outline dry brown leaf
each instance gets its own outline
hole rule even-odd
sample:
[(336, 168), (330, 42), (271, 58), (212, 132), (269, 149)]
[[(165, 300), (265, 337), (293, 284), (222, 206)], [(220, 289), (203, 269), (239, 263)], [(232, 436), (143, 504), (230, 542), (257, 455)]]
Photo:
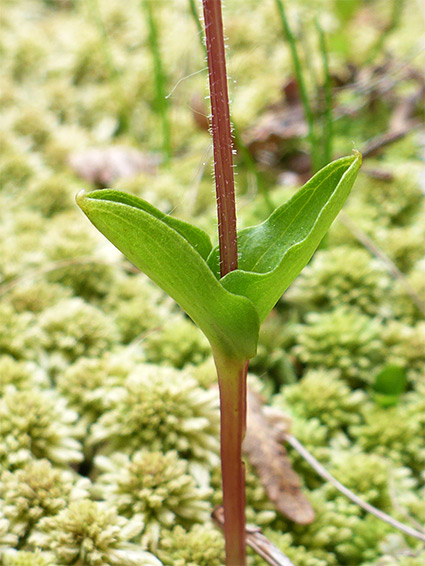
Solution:
[(131, 177), (143, 172), (150, 174), (154, 174), (160, 162), (160, 158), (156, 155), (144, 153), (135, 149), (118, 146), (111, 146), (103, 148), (91, 148), (71, 154), (69, 162), (75, 173), (87, 181), (100, 186), (108, 186), (119, 179)]
[(314, 512), (309, 502), (302, 492), (300, 479), (292, 468), (285, 449), (281, 441), (283, 434), (289, 431), (289, 420), (283, 414), (268, 416), (265, 411), (260, 397), (251, 390), (248, 390), (247, 419), (247, 430), (244, 442), (243, 449), (250, 463), (254, 467), (262, 482), (270, 499), (281, 513), (298, 524), (310, 524), (314, 519)]

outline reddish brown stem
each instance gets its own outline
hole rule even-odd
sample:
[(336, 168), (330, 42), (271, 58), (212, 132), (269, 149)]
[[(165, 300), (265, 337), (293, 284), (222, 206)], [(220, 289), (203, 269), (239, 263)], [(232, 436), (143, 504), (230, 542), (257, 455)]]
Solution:
[(240, 361), (221, 359), (216, 356), (215, 358), (219, 379), (221, 419), (221, 459), (224, 515), (225, 519), (224, 526), (226, 557), (226, 566), (246, 566), (245, 500), (245, 468), (242, 458), (242, 444), (246, 429), (246, 380), (249, 361)]
[(231, 271), (237, 269), (237, 243), (233, 164), (232, 141), (229, 105), (222, 18), (221, 5), (221, 0), (203, 0), (204, 21), (209, 73), (209, 78), (212, 118), (211, 122), (214, 150), (215, 174), (219, 238), (220, 262), (220, 272), (222, 277)]

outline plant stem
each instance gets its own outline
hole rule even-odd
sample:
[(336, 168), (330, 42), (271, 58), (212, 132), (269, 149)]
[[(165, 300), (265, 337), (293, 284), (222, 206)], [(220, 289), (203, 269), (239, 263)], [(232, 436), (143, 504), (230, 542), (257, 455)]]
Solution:
[(211, 123), (214, 149), (215, 175), (218, 221), (220, 260), (220, 272), (222, 277), (231, 271), (237, 269), (237, 241), (232, 142), (226, 69), (221, 4), (221, 0), (203, 0), (203, 7), (208, 61), (212, 119)]
[(309, 100), (307, 88), (294, 36), (291, 29), (281, 0), (275, 0), (280, 18), (283, 30), (289, 44), (295, 72), (300, 92), (301, 99), (308, 127), (308, 137), (310, 145), (312, 165), (313, 174), (320, 168), (317, 152), (317, 147), (314, 126), (314, 117)]
[(161, 118), (162, 126), (162, 148), (166, 162), (168, 162), (171, 156), (170, 125), (169, 126), (168, 107), (169, 105), (166, 96), (166, 91), (165, 87), (166, 79), (164, 71), (159, 47), (157, 26), (155, 21), (151, 3), (152, 0), (143, 0), (143, 5), (146, 15), (149, 32), (149, 43), (152, 55), (154, 66), (155, 86), (156, 90), (155, 97), (156, 109)]
[(224, 527), (226, 555), (226, 566), (245, 566), (246, 559), (245, 506), (246, 502), (245, 491), (245, 467), (242, 461), (242, 443), (246, 429), (246, 380), (249, 361), (233, 360), (216, 354), (214, 357), (219, 378), (221, 421), (221, 459), (224, 513), (225, 518)]
[[(233, 118), (231, 118), (232, 127), (232, 132), (235, 143), (244, 165), (248, 173), (253, 178), (257, 190), (263, 197), (267, 206), (270, 210), (271, 213), (274, 209), (273, 203), (271, 201), (266, 188), (265, 188), (263, 179), (258, 170), (254, 159), (246, 145)], [(190, 11), (196, 26), (199, 31), (199, 36), (201, 47), (204, 52), (206, 59), (207, 57), (207, 49), (204, 39), (204, 35), (201, 22), (195, 4), (195, 0), (189, 0)]]

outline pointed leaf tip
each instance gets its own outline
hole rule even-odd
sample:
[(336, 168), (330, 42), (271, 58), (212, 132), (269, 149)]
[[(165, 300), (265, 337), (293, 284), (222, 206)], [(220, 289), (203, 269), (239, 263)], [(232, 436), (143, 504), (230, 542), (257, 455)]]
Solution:
[(221, 281), (224, 287), (233, 293), (245, 296), (251, 300), (259, 313), (260, 321), (264, 319), (290, 284), (308, 262), (348, 197), (361, 164), (361, 154), (355, 150), (354, 155), (336, 160), (325, 167), (316, 174), (288, 201), (274, 211), (267, 220), (257, 226), (242, 230), (238, 235), (239, 269), (228, 274)]

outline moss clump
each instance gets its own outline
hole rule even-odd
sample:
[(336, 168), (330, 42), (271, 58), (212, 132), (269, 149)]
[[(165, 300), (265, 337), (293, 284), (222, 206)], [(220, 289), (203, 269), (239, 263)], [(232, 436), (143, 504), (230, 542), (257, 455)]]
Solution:
[(114, 318), (121, 333), (123, 343), (127, 344), (134, 340), (143, 336), (146, 331), (150, 330), (155, 332), (169, 314), (168, 308), (164, 304), (164, 294), (156, 287), (142, 274), (132, 275), (121, 274), (108, 292), (104, 302), (105, 308)]
[(405, 550), (400, 552), (393, 556), (384, 556), (371, 563), (368, 563), (364, 566), (423, 566), (425, 559), (425, 551), (419, 552)]
[(35, 316), (29, 312), (19, 313), (9, 304), (5, 302), (0, 302), (0, 319), (2, 322), (0, 326), (0, 355), (8, 354), (16, 359), (34, 359), (39, 351), (39, 338), (37, 337), (38, 329)]
[(15, 548), (18, 540), (17, 536), (11, 532), (10, 527), (9, 520), (5, 517), (1, 507), (0, 510), (0, 556), (2, 556), (4, 549), (11, 549)]
[(4, 555), (2, 563), (5, 566), (57, 566), (54, 561), (52, 556), (47, 553), (41, 552), (37, 550), (33, 552), (29, 551), (19, 551), (9, 552)]
[(332, 432), (336, 432), (349, 426), (360, 422), (360, 411), (366, 395), (361, 391), (352, 391), (348, 385), (338, 377), (338, 372), (320, 369), (307, 371), (300, 381), (293, 385), (284, 386), (280, 394), (274, 397), (273, 403), (287, 412), (303, 419), (309, 419), (316, 418)]
[(384, 361), (385, 348), (381, 337), (383, 330), (379, 320), (371, 318), (355, 310), (345, 306), (341, 306), (329, 313), (312, 313), (306, 317), (307, 324), (299, 325), (297, 336), (297, 345), (291, 350), (308, 368), (338, 369), (338, 375), (352, 385), (363, 385), (371, 382)]
[(222, 535), (210, 525), (196, 525), (189, 531), (185, 531), (182, 527), (176, 526), (171, 532), (163, 534), (158, 551), (158, 555), (164, 566), (222, 566), (224, 563), (224, 541)]
[(425, 374), (425, 322), (422, 321), (413, 326), (406, 325), (397, 321), (393, 321), (385, 327), (383, 335), (384, 341), (390, 354), (389, 359), (392, 363), (406, 368), (407, 379), (412, 382), (417, 382), (422, 381)]
[(0, 465), (5, 469), (14, 469), (22, 466), (33, 458), (46, 458), (59, 465), (66, 465), (70, 463), (77, 463), (82, 460), (81, 447), (75, 438), (77, 434), (74, 424), (77, 418), (77, 414), (66, 406), (66, 402), (51, 391), (17, 391), (10, 389), (0, 400)]
[(346, 246), (339, 246), (328, 250), (318, 251), (310, 265), (305, 268), (300, 276), (286, 294), (285, 299), (303, 310), (331, 310), (343, 305), (351, 306), (370, 316), (381, 315), (387, 315), (391, 313), (389, 305), (384, 302), (390, 287), (390, 278), (380, 263), (373, 259), (367, 251)]
[(38, 314), (55, 303), (62, 299), (70, 298), (71, 294), (70, 290), (62, 286), (44, 281), (33, 280), (27, 283), (23, 282), (12, 288), (8, 294), (8, 301), (15, 309), (18, 313), (22, 313), (26, 312)]
[(43, 332), (42, 343), (45, 350), (50, 354), (50, 366), (64, 367), (81, 356), (99, 356), (105, 351), (110, 349), (120, 338), (116, 327), (111, 319), (103, 314), (101, 310), (85, 302), (80, 298), (70, 298), (62, 301), (44, 311), (39, 318), (40, 327)]
[(33, 529), (43, 517), (54, 516), (67, 506), (70, 500), (87, 497), (90, 484), (89, 479), (79, 478), (70, 471), (55, 469), (48, 460), (39, 460), (37, 461), (29, 461), (23, 468), (11, 472), (5, 471), (0, 477), (0, 494), (1, 506), (10, 524), (11, 531), (19, 537), (19, 546), (22, 547)]
[[(370, 404), (363, 412), (363, 423), (350, 427), (350, 432), (358, 446), (367, 452), (372, 452), (387, 458), (398, 465), (407, 466), (414, 470), (422, 471), (425, 460), (425, 441), (421, 433), (421, 418), (413, 418), (407, 406), (401, 404), (397, 406), (384, 409)], [(377, 444), (376, 438), (380, 438)]]
[[(57, 269), (51, 271), (48, 275), (48, 280), (70, 287), (75, 294), (87, 299), (97, 299), (106, 295), (113, 282), (114, 277), (112, 267), (105, 259), (96, 254), (96, 242), (90, 230), (80, 225), (72, 213), (63, 213), (55, 216), (50, 223), (50, 227), (43, 240), (43, 247), (47, 260), (53, 263), (58, 261)], [(61, 262), (69, 262), (69, 265), (60, 266)]]
[(47, 375), (40, 367), (32, 363), (15, 359), (9, 355), (0, 355), (0, 396), (2, 396), (12, 387), (18, 390), (28, 390), (35, 387), (45, 387), (50, 385)]
[(125, 383), (123, 388), (117, 392), (116, 402), (112, 409), (103, 415), (93, 427), (90, 437), (91, 444), (102, 444), (102, 450), (109, 454), (114, 451), (124, 449), (131, 453), (143, 447), (163, 451), (175, 450), (182, 456), (190, 460), (214, 463), (218, 462), (218, 436), (219, 426), (218, 395), (217, 391), (207, 391), (200, 389), (195, 380), (183, 372), (174, 369), (145, 364), (141, 364), (136, 367)]
[(68, 175), (59, 173), (38, 180), (30, 185), (25, 195), (25, 199), (26, 205), (33, 209), (38, 211), (45, 217), (50, 218), (55, 215), (71, 209), (74, 205), (73, 196), (78, 191), (78, 185)]
[[(276, 530), (269, 529), (265, 529), (264, 534), (275, 546), (297, 566), (331, 566), (335, 564), (335, 558), (333, 554), (321, 550), (309, 551), (303, 545), (295, 545), (292, 537), (290, 533), (283, 533)], [(256, 554), (252, 553), (254, 555), (250, 557), (249, 566), (264, 566), (264, 560)]]
[[(393, 463), (382, 456), (371, 453), (362, 453), (358, 450), (353, 450), (335, 451), (332, 455), (331, 467), (330, 471), (343, 485), (350, 489), (358, 495), (365, 501), (375, 506), (384, 511), (391, 512), (392, 504), (390, 490), (390, 481), (395, 472)], [(323, 487), (329, 498), (334, 498), (339, 492), (329, 484)], [(402, 475), (409, 475), (410, 471), (406, 469), (401, 469)], [(412, 481), (408, 481), (409, 487), (412, 487)]]
[[(423, 319), (424, 315), (406, 291), (405, 286), (402, 281), (396, 281), (391, 292), (391, 302), (394, 314), (396, 318), (401, 320), (409, 325), (413, 325)], [(425, 262), (418, 262), (406, 277), (408, 283), (415, 292), (421, 301), (425, 304)]]
[(121, 355), (112, 355), (106, 353), (98, 358), (81, 357), (57, 376), (57, 387), (60, 392), (68, 401), (71, 407), (75, 408), (87, 422), (93, 422), (109, 408), (114, 404), (115, 388), (122, 386), (133, 367), (132, 360)]
[(360, 564), (364, 561), (374, 559), (380, 555), (378, 543), (392, 530), (387, 524), (370, 515), (364, 515), (361, 509), (342, 496), (338, 496), (332, 500), (326, 500), (322, 490), (317, 490), (310, 496), (316, 513), (316, 518), (313, 523), (305, 527), (295, 526), (293, 535), (295, 544), (306, 545), (314, 555), (317, 551), (332, 553), (336, 560), (328, 562), (336, 566)]
[(137, 566), (141, 564), (148, 566), (160, 566), (159, 561), (130, 541), (136, 537), (142, 528), (142, 524), (137, 520), (130, 522), (119, 516), (113, 508), (108, 508), (105, 504), (95, 502), (85, 499), (71, 504), (54, 517), (46, 518), (40, 521), (39, 532), (35, 533), (30, 541), (33, 545), (49, 551), (53, 556), (58, 566), (70, 566), (78, 563), (84, 566)]
[(177, 521), (189, 525), (195, 522), (205, 523), (211, 511), (207, 501), (211, 490), (198, 487), (193, 477), (189, 474), (187, 462), (180, 459), (175, 451), (165, 453), (142, 450), (136, 452), (130, 457), (121, 453), (114, 454), (109, 458), (99, 457), (95, 463), (97, 468), (103, 472), (96, 480), (95, 489), (96, 493), (115, 507), (121, 515), (130, 518), (136, 515), (142, 520), (145, 526), (142, 541), (156, 546), (162, 529), (172, 527)]
[(393, 261), (403, 273), (407, 273), (414, 267), (415, 263), (424, 258), (425, 254), (425, 234), (423, 226), (419, 222), (405, 227), (397, 227), (389, 229), (376, 230), (376, 240), (379, 245)]
[(189, 320), (179, 316), (168, 321), (161, 327), (159, 331), (154, 331), (146, 336), (143, 346), (147, 361), (151, 363), (164, 364), (171, 365), (179, 369), (183, 368), (187, 364), (192, 364), (196, 365), (203, 362), (210, 354), (210, 347), (205, 337), (195, 325)]

